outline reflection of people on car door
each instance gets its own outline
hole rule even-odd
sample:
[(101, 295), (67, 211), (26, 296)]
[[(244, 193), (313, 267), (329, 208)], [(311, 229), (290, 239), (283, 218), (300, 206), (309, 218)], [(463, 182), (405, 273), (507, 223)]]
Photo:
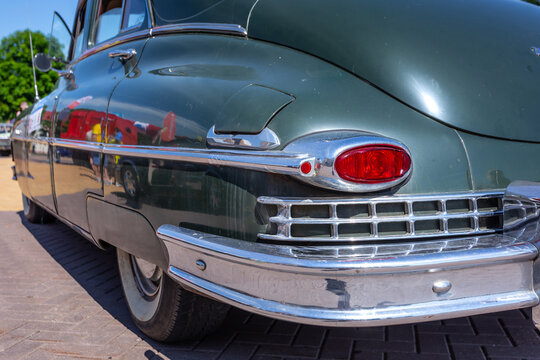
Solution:
[[(117, 185), (116, 174), (116, 167), (118, 163), (120, 156), (116, 155), (107, 155), (107, 160), (105, 164), (104, 171), (105, 184), (112, 184)], [(108, 141), (109, 144), (122, 144), (123, 135), (117, 127), (114, 131), (114, 136), (109, 136)]]
[[(90, 160), (92, 168), (98, 182), (101, 181), (100, 176), (101, 154), (98, 152), (91, 152), (90, 155)], [(98, 123), (93, 126), (91, 134), (91, 141), (94, 142), (101, 142), (101, 125)]]

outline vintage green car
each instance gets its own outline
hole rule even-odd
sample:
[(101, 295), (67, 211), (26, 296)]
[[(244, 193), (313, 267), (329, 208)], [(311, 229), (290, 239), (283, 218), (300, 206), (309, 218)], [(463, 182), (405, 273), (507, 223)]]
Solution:
[[(12, 139), (16, 178), (24, 195), (25, 216), (34, 223), (56, 217), (101, 248), (116, 248), (123, 289), (134, 321), (141, 330), (156, 340), (169, 341), (203, 336), (221, 324), (230, 305), (275, 318), (317, 325), (340, 326), (377, 326), (449, 318), (532, 306), (534, 319), (539, 320), (540, 263), (537, 259), (540, 187), (540, 100), (540, 8), (533, 3), (515, 0), (411, 0), (407, 1), (351, 0), (79, 0), (72, 32), (55, 13), (49, 54), (66, 63), (56, 89), (41, 101), (17, 124)], [(33, 63), (42, 70), (51, 69), (51, 58), (40, 53)]]

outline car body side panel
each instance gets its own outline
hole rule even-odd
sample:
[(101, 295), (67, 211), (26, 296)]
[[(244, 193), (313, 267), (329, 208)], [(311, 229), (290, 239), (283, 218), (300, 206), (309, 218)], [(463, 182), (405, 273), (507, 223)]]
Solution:
[(462, 138), (468, 154), (470, 161), (475, 189), (480, 190), (496, 188), (506, 188), (512, 181), (525, 179), (528, 181), (540, 182), (540, 167), (539, 162), (540, 144), (506, 141), (508, 140), (493, 139), (460, 132)]
[(52, 167), (51, 163), (52, 153), (49, 141), (50, 134), (53, 123), (53, 116), (55, 109), (57, 96), (63, 91), (58, 86), (51, 94), (37, 103), (28, 118), (28, 135), (32, 141), (28, 149), (28, 185), (31, 198), (46, 208), (52, 213), (56, 213), (56, 206), (53, 193), (52, 180)]
[(13, 151), (12, 156), (14, 161), (17, 178), (17, 182), (22, 193), (28, 197), (31, 197), (28, 185), (28, 163), (27, 159), (28, 155), (27, 149), (31, 144), (28, 142), (23, 140), (26, 136), (27, 115), (21, 118), (18, 122), (14, 124), (11, 142)]
[(75, 64), (72, 69), (74, 74), (70, 79), (58, 102), (56, 121), (54, 127), (54, 138), (58, 143), (54, 149), (55, 158), (54, 165), (54, 183), (59, 215), (76, 224), (85, 230), (89, 230), (86, 211), (86, 198), (88, 193), (102, 195), (102, 161), (100, 151), (91, 151), (83, 149), (74, 149), (63, 145), (60, 141), (71, 140), (85, 141), (99, 145), (108, 136), (105, 132), (105, 122), (109, 97), (114, 87), (136, 64), (137, 56), (125, 62), (117, 58), (109, 58), (109, 52), (120, 49), (133, 48), (140, 56), (146, 39), (134, 41), (116, 46), (83, 59)]
[(525, 141), (540, 141), (540, 123), (537, 119), (540, 109), (537, 75), (540, 70), (540, 59), (532, 50), (540, 45), (540, 8), (537, 1), (501, 0), (456, 0), (452, 1), (432, 0), (362, 0), (259, 0), (251, 14), (248, 31), (251, 37), (281, 44), (315, 55), (342, 67), (371, 83), (412, 107), (456, 128), (479, 134)]
[[(149, 145), (170, 148), (206, 148), (206, 133), (214, 125), (222, 107), (233, 94), (248, 85), (255, 84), (290, 94), (296, 99), (275, 116), (268, 126), (276, 132), (282, 141), (281, 148), (297, 137), (324, 130), (349, 129), (373, 132), (392, 137), (411, 147), (414, 169), (410, 181), (401, 189), (391, 189), (387, 194), (396, 193), (466, 191), (471, 189), (465, 152), (455, 131), (432, 121), (394, 100), (348, 73), (309, 55), (269, 43), (220, 35), (180, 34), (155, 37), (149, 40), (139, 64), (137, 76), (127, 76), (115, 89), (110, 101), (109, 111), (123, 127), (121, 138), (124, 145)], [(104, 187), (105, 200), (141, 212), (156, 229), (163, 224), (173, 224), (192, 229), (252, 241), (264, 227), (256, 200), (258, 196), (336, 196), (340, 194), (300, 183), (291, 177), (238, 169), (165, 160), (108, 155), (109, 173), (116, 176), (115, 183)], [(258, 119), (240, 119), (247, 122)]]
[(94, 196), (88, 196), (87, 203), (88, 217), (90, 226), (91, 234), (97, 242), (105, 240), (110, 244), (120, 248), (138, 257), (143, 258), (163, 268), (167, 268), (168, 262), (166, 254), (166, 250), (162, 242), (157, 238), (155, 230), (146, 219), (137, 212), (118, 206), (107, 203)]

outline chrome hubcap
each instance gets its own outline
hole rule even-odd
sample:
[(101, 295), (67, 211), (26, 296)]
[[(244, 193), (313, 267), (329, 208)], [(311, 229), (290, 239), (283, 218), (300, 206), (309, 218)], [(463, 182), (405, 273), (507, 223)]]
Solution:
[(124, 172), (123, 181), (126, 192), (131, 196), (134, 196), (136, 192), (135, 180), (134, 176), (130, 170), (128, 170)]
[(154, 297), (158, 293), (160, 288), (162, 275), (162, 271), (155, 265), (149, 262), (139, 258), (131, 255), (131, 262), (137, 286), (142, 295), (146, 297)]

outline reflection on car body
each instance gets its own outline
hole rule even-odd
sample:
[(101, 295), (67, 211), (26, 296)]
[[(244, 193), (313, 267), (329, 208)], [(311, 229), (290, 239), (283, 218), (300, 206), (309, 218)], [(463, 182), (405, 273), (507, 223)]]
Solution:
[[(27, 218), (38, 223), (52, 214), (100, 247), (116, 246), (122, 285), (133, 320), (140, 329), (155, 340), (170, 341), (203, 336), (220, 326), (230, 305), (275, 318), (317, 325), (340, 326), (374, 326), (424, 321), (533, 306), (533, 321), (540, 321), (537, 274), (540, 174), (537, 159), (540, 155), (538, 84), (531, 75), (540, 71), (540, 63), (532, 50), (540, 10), (537, 6), (516, 0), (437, 2), (422, 0), (404, 2), (296, 0), (217, 0), (170, 2), (162, 0), (80, 0), (72, 33), (55, 14), (52, 34), (63, 47), (49, 50), (67, 63), (57, 87), (17, 124), (11, 143)], [(39, 67), (48, 71), (47, 57), (40, 55)], [(485, 20), (485, 7), (490, 7), (490, 20)]]

